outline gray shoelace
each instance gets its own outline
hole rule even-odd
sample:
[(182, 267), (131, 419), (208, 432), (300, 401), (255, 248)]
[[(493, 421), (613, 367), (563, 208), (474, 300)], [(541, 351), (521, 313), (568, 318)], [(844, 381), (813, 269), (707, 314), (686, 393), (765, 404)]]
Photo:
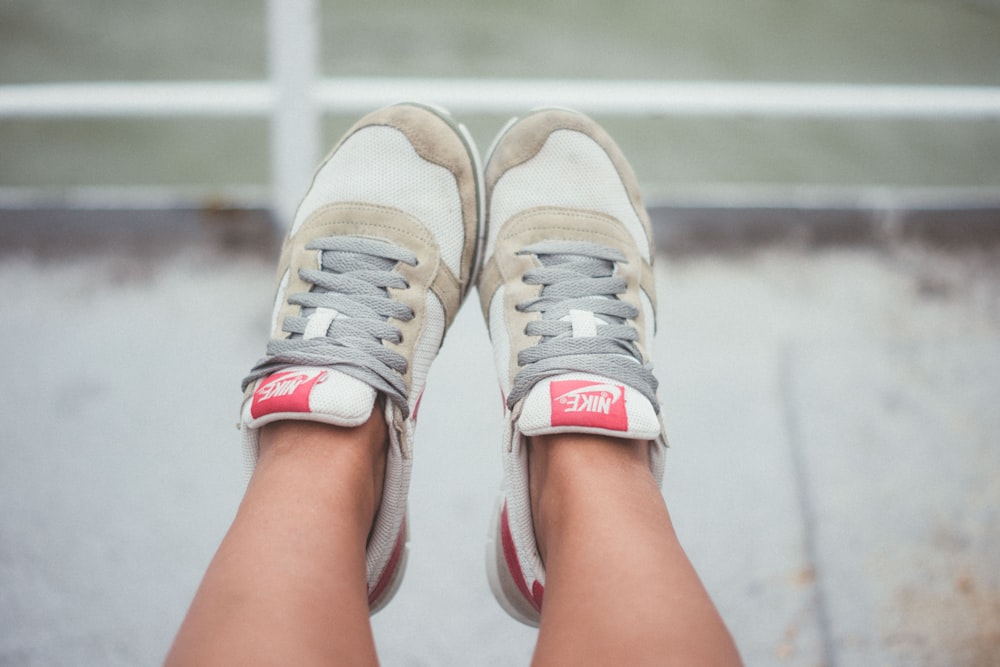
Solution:
[[(244, 390), (254, 381), (290, 366), (312, 366), (332, 368), (372, 386), (376, 391), (384, 393), (404, 415), (408, 417), (407, 391), (403, 377), (408, 365), (405, 357), (383, 345), (382, 341), (401, 342), (401, 332), (387, 322), (389, 317), (407, 322), (415, 315), (410, 308), (390, 298), (388, 288), (408, 289), (408, 282), (393, 270), (399, 261), (414, 267), (417, 263), (416, 255), (389, 242), (353, 237), (325, 237), (309, 243), (305, 248), (321, 251), (321, 269), (299, 269), (299, 277), (313, 285), (312, 291), (290, 295), (288, 302), (302, 307), (300, 315), (285, 318), (281, 329), (291, 334), (289, 338), (269, 341), (266, 354), (243, 381)], [(321, 335), (307, 336), (311, 317), (319, 317), (323, 328), (329, 319), (329, 327)]]
[[(620, 252), (603, 246), (575, 241), (546, 241), (531, 245), (518, 253), (536, 255), (543, 266), (525, 272), (523, 279), (528, 284), (544, 286), (539, 297), (522, 302), (515, 307), (522, 312), (539, 312), (543, 317), (528, 324), (524, 333), (530, 336), (542, 336), (539, 343), (518, 353), (518, 362), (522, 369), (516, 374), (507, 403), (511, 409), (539, 380), (571, 372), (591, 373), (619, 381), (641, 392), (659, 413), (659, 405), (656, 395), (657, 382), (648, 364), (643, 364), (637, 344), (639, 332), (627, 321), (638, 316), (638, 309), (616, 298), (627, 290), (626, 279), (614, 275), (616, 262), (624, 262), (625, 258)], [(588, 336), (573, 336), (573, 310), (591, 314), (602, 323)]]

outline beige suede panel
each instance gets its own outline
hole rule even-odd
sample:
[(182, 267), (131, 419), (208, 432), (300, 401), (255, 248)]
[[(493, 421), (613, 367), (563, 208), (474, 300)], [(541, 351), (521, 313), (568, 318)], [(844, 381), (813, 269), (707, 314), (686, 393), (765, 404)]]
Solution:
[[(440, 259), (440, 253), (432, 233), (416, 219), (397, 209), (361, 203), (341, 202), (317, 209), (302, 225), (295, 238), (285, 244), (277, 275), (279, 282), (288, 266), (318, 267), (318, 250), (305, 250), (306, 245), (314, 239), (332, 236), (350, 236), (390, 241), (416, 254), (419, 263), (413, 267), (400, 262), (395, 270), (409, 282), (409, 289), (389, 289), (390, 296), (396, 301), (410, 307), (417, 315), (409, 321), (390, 320), (391, 324), (402, 332), (402, 341), (398, 345), (386, 341), (382, 343), (408, 358), (412, 358), (414, 345), (425, 328), (424, 310), (426, 289), (433, 291), (443, 305), (447, 324), (451, 323), (458, 311), (462, 295), (458, 279)], [(282, 299), (283, 303), (278, 315), (278, 330), (271, 335), (276, 338), (284, 338), (289, 335), (279, 330), (286, 316), (298, 315), (301, 307), (287, 303), (287, 296), (301, 292), (308, 292), (312, 285), (302, 279), (293, 271)], [(411, 370), (407, 370), (404, 380), (411, 388)]]
[(627, 260), (616, 264), (616, 275), (625, 279), (628, 286), (628, 292), (618, 297), (635, 307), (639, 314), (634, 322), (639, 334), (639, 348), (642, 352), (644, 362), (649, 362), (645, 315), (639, 297), (639, 290), (645, 291), (655, 310), (655, 294), (653, 273), (649, 264), (643, 260), (631, 236), (621, 223), (611, 217), (596, 212), (544, 207), (527, 210), (510, 219), (504, 226), (497, 240), (494, 255), (484, 268), (480, 280), (480, 299), (484, 314), (488, 317), (490, 301), (501, 284), (506, 286), (504, 307), (511, 344), (510, 378), (518, 373), (517, 352), (538, 343), (539, 338), (526, 336), (524, 332), (528, 322), (540, 318), (540, 313), (521, 313), (516, 310), (515, 305), (540, 295), (542, 286), (524, 284), (522, 277), (527, 270), (541, 265), (538, 259), (532, 254), (518, 255), (518, 251), (537, 242), (552, 240), (573, 240), (596, 244), (620, 250)]
[(406, 136), (419, 156), (431, 163), (447, 168), (456, 179), (461, 200), (462, 216), (465, 227), (465, 239), (463, 256), (461, 261), (462, 275), (457, 277), (462, 285), (463, 293), (468, 290), (475, 258), (479, 211), (478, 200), (482, 193), (476, 193), (478, 180), (470, 154), (474, 149), (466, 146), (458, 131), (450, 122), (429, 109), (414, 105), (399, 105), (388, 107), (372, 112), (357, 122), (331, 151), (330, 156), (356, 131), (371, 126), (387, 126), (398, 130)]
[[(542, 110), (526, 117), (509, 129), (495, 148), (486, 169), (485, 178), (487, 197), (491, 197), (496, 183), (508, 170), (531, 159), (542, 149), (550, 134), (558, 130), (577, 131), (587, 135), (602, 147), (617, 171), (629, 196), (631, 204), (644, 228), (648, 239), (652, 238), (649, 218), (643, 203), (636, 175), (618, 146), (603, 128), (583, 114), (561, 110)], [(501, 224), (505, 221), (490, 221), (490, 224)]]
[(500, 271), (500, 265), (495, 254), (490, 260), (485, 263), (481, 270), (478, 282), (477, 289), (481, 308), (483, 315), (488, 323), (489, 318), (489, 309), (490, 303), (496, 291), (504, 282), (504, 278)]

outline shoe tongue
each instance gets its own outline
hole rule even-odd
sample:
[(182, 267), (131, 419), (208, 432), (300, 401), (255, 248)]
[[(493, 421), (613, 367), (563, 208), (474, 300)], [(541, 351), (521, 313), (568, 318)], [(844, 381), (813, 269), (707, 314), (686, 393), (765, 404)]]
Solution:
[(311, 367), (291, 367), (276, 372), (257, 381), (251, 396), (244, 405), (243, 420), (248, 427), (257, 428), (267, 423), (284, 419), (293, 419), (317, 421), (347, 427), (361, 425), (370, 416), (376, 396), (375, 390), (367, 384), (336, 370)]
[(660, 434), (660, 422), (655, 408), (646, 397), (628, 385), (597, 375), (574, 373), (552, 377), (538, 382), (525, 397), (518, 423), (518, 431), (529, 436), (568, 432), (603, 434), (632, 439), (656, 439)]

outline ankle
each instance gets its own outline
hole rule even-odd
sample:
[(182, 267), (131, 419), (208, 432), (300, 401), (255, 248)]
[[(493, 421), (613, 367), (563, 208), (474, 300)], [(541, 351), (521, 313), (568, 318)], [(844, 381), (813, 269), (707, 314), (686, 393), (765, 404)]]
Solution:
[(528, 439), (529, 470), (529, 489), (535, 534), (541, 556), (544, 563), (551, 538), (573, 521), (577, 511), (608, 498), (624, 493), (636, 485), (655, 484), (650, 468), (649, 441), (630, 440), (606, 436), (570, 433), (541, 436)]
[(284, 420), (265, 425), (260, 431), (260, 450), (255, 476), (280, 474), (304, 492), (308, 489), (317, 491), (322, 495), (337, 495), (335, 502), (342, 503), (347, 498), (359, 518), (369, 526), (377, 513), (381, 499), (386, 467), (387, 445), (386, 427), (380, 406), (376, 404), (371, 416), (364, 424), (353, 428), (335, 426), (318, 422), (299, 420)]

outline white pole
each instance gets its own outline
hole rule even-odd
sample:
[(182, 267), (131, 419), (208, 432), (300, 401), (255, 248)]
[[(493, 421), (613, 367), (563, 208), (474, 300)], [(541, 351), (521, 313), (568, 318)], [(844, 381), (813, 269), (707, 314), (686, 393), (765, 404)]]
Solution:
[(521, 113), (535, 106), (567, 106), (591, 113), (624, 116), (746, 116), (772, 118), (915, 118), (951, 120), (1000, 118), (1000, 87), (710, 82), (685, 82), (625, 80), (353, 78), (326, 78), (317, 83), (316, 102), (327, 112), (352, 113), (402, 99), (416, 99), (436, 102), (456, 113)]
[[(314, 67), (315, 59), (305, 59), (293, 68), (291, 74), (302, 79), (296, 91), (289, 91), (281, 100), (300, 99), (299, 103), (278, 102), (279, 78), (275, 67), (274, 81), (130, 82), (97, 82), (0, 85), (0, 119), (21, 118), (240, 116), (262, 116), (280, 111), (290, 127), (318, 133), (318, 113), (327, 112), (356, 114), (404, 99), (436, 102), (456, 113), (520, 113), (539, 105), (571, 106), (591, 113), (623, 116), (675, 116), (784, 118), (789, 117), (845, 119), (860, 118), (904, 118), (955, 121), (1000, 119), (1000, 87), (830, 84), (523, 79), (316, 78), (310, 97), (305, 70)], [(303, 124), (293, 120), (303, 113), (314, 120)]]
[(228, 118), (235, 117), (266, 117), (274, 106), (272, 90), (266, 81), (141, 82), (119, 82), (40, 83), (0, 86), (0, 119), (9, 118), (115, 118), (200, 117)]
[(312, 92), (318, 71), (318, 14), (315, 0), (269, 0), (269, 55), (272, 86), (275, 91), (271, 133), (272, 193), (276, 216), (282, 225), (290, 225), (300, 197), (307, 187), (317, 160), (320, 137), (319, 111)]

